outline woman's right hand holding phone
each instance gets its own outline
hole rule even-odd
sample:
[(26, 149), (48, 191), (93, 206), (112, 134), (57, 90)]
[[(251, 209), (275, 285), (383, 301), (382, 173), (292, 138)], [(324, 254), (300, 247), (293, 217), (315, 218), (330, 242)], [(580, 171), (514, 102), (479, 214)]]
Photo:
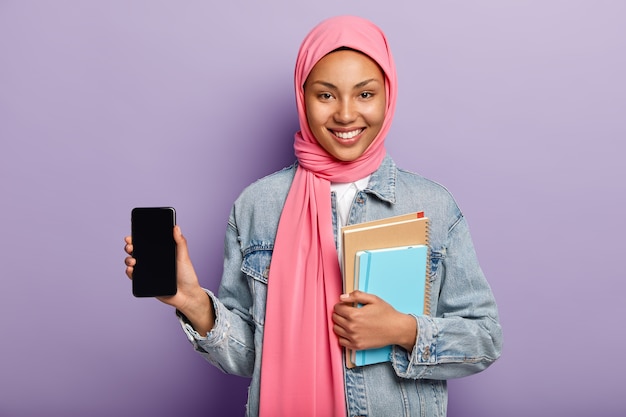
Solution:
[[(173, 234), (176, 246), (177, 289), (177, 293), (171, 296), (155, 297), (164, 303), (172, 306), (184, 314), (191, 323), (194, 328), (200, 335), (204, 336), (213, 328), (215, 316), (214, 309), (211, 299), (200, 285), (188, 253), (187, 242), (181, 231), (180, 226), (176, 225), (173, 230)], [(127, 277), (132, 279), (136, 259), (132, 257), (133, 249), (132, 240), (132, 236), (126, 236), (124, 249), (128, 256), (125, 258), (126, 272)]]

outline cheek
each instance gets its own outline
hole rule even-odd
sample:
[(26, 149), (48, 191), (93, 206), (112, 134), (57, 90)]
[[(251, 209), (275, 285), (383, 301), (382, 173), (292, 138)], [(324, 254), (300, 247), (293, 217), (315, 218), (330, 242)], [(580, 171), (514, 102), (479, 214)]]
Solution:
[(307, 107), (306, 113), (308, 126), (314, 138), (321, 147), (330, 153), (330, 151), (327, 145), (328, 144), (327, 139), (324, 132), (325, 121), (324, 116), (319, 110), (320, 110), (319, 106), (313, 106), (311, 107)]
[(324, 124), (324, 116), (320, 110), (319, 106), (314, 105), (316, 104), (312, 104), (307, 106), (306, 115), (309, 128), (313, 131), (320, 128), (320, 126)]
[(372, 125), (382, 125), (384, 121), (385, 117), (385, 103), (383, 102), (371, 109), (371, 111), (368, 116)]

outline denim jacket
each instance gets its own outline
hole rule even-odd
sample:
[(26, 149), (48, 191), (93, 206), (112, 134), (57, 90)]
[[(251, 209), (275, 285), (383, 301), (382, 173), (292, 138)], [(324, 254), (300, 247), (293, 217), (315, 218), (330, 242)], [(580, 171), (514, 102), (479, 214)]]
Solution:
[[(418, 335), (411, 353), (398, 346), (393, 347), (391, 362), (344, 370), (348, 416), (386, 417), (391, 416), (445, 416), (447, 405), (446, 380), (465, 376), (484, 370), (500, 356), (502, 337), (495, 300), (479, 265), (466, 221), (450, 193), (443, 187), (418, 175), (398, 168), (390, 157), (386, 156), (379, 169), (372, 174), (367, 187), (356, 194), (349, 215), (349, 224), (358, 223), (422, 210), (431, 220), (430, 245), (431, 316), (416, 316)], [(296, 169), (295, 164), (257, 181), (246, 188), (233, 205), (229, 218), (225, 241), (224, 271), (217, 297), (207, 290), (214, 303), (216, 315), (215, 327), (203, 338), (180, 316), (181, 324), (195, 350), (223, 372), (251, 377), (248, 395), (247, 416), (258, 416), (260, 373), (268, 275), (276, 231), (282, 208)], [(336, 219), (335, 199), (333, 194), (333, 214)]]

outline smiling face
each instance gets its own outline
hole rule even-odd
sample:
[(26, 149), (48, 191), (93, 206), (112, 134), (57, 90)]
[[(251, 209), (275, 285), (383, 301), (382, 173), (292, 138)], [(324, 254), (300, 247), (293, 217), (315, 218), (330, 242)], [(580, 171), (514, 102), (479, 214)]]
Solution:
[(311, 71), (304, 85), (304, 97), (308, 124), (313, 134), (319, 143), (330, 155), (341, 161), (353, 161), (360, 157), (373, 141), (382, 128), (386, 107), (384, 74), (376, 63), (366, 55), (352, 50), (341, 50), (330, 53), (317, 62)]

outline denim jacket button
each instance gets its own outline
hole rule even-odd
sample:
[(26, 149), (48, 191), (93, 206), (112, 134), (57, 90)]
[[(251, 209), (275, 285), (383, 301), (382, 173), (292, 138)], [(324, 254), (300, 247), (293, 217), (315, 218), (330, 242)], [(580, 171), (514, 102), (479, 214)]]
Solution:
[(427, 346), (424, 350), (422, 357), (424, 361), (428, 361), (430, 357), (430, 346)]

